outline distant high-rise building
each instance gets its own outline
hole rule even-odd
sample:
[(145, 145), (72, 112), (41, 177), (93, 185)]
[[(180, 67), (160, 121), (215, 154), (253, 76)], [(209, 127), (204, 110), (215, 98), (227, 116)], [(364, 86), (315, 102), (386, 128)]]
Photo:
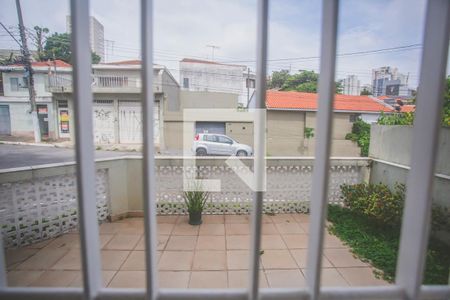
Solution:
[[(105, 49), (104, 48), (104, 28), (102, 24), (94, 17), (90, 16), (90, 42), (91, 50), (100, 56), (101, 60), (99, 61), (104, 62)], [(69, 34), (71, 31), (71, 21), (70, 16), (66, 16), (66, 30)]]
[(344, 79), (340, 81), (342, 85), (343, 89), (342, 93), (346, 95), (360, 95), (361, 90), (360, 85), (360, 81), (356, 75), (349, 75)]
[(372, 70), (372, 87), (373, 95), (376, 96), (388, 95), (391, 96), (410, 96), (410, 90), (408, 87), (408, 75), (405, 75), (398, 72), (397, 68), (393, 68), (389, 66), (385, 66), (377, 69)]

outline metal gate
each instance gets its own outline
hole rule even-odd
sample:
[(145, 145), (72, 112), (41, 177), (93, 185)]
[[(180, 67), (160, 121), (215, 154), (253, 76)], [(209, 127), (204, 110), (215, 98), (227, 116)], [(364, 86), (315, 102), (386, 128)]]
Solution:
[(7, 105), (0, 105), (0, 134), (5, 135), (10, 135), (11, 133), (11, 124), (9, 106)]
[(226, 134), (225, 123), (223, 122), (196, 122), (196, 126), (195, 131), (196, 134), (201, 133), (211, 133), (222, 134)]
[[(317, 136), (311, 199), (310, 231), (308, 247), (307, 287), (287, 289), (259, 289), (259, 270), (263, 192), (255, 192), (252, 209), (250, 283), (248, 289), (200, 289), (196, 290), (176, 289), (162, 289), (158, 288), (156, 224), (154, 126), (153, 61), (153, 8), (151, 0), (141, 0), (142, 81), (143, 125), (143, 179), (145, 241), (146, 289), (101, 289), (100, 250), (95, 198), (95, 180), (94, 147), (92, 137), (93, 120), (92, 115), (84, 113), (92, 111), (91, 74), (91, 53), (89, 45), (89, 0), (71, 0), (73, 77), (74, 81), (77, 169), (83, 288), (20, 288), (6, 287), (6, 278), (4, 257), (0, 257), (0, 299), (153, 299), (164, 300), (225, 299), (229, 300), (260, 299), (311, 299), (450, 299), (450, 286), (422, 286), (426, 247), (429, 235), (432, 181), (434, 170), (445, 74), (449, 42), (450, 18), (450, 0), (428, 0), (418, 96), (411, 159), (411, 168), (409, 174), (395, 284), (381, 287), (321, 288), (321, 269), (328, 188), (331, 127), (335, 80), (336, 44), (339, 0), (323, 0), (319, 94), (319, 106), (317, 120)], [(258, 0), (257, 65), (256, 108), (265, 108), (268, 18), (268, 0)], [(264, 130), (256, 137), (255, 152), (264, 153)], [(264, 157), (260, 155), (255, 158), (255, 171), (262, 170)], [(256, 183), (259, 187), (264, 176), (260, 175)]]
[(114, 111), (113, 100), (95, 100), (93, 107), (93, 120), (94, 140), (96, 144), (110, 144), (115, 143), (115, 120)]

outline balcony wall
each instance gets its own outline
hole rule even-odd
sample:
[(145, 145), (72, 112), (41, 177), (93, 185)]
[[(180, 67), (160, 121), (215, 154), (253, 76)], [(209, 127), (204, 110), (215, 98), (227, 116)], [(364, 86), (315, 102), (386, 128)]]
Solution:
[[(5, 170), (0, 170), (0, 217), (4, 239), (7, 246), (19, 246), (58, 235), (77, 226), (77, 201), (75, 167), (74, 163), (49, 165)], [(197, 158), (193, 167), (184, 167), (182, 157), (156, 158), (157, 208), (159, 214), (185, 214), (186, 210), (182, 196), (183, 170), (194, 170), (202, 179), (220, 179), (221, 188), (220, 192), (212, 192), (205, 213), (212, 214), (249, 214), (253, 194), (251, 190), (235, 173), (241, 171), (243, 167), (231, 167), (226, 164), (226, 158)], [(98, 160), (96, 180), (97, 194), (96, 198), (98, 217), (100, 222), (108, 218), (117, 219), (128, 216), (143, 216), (142, 177), (142, 158), (138, 156), (113, 159)], [(264, 202), (264, 212), (282, 213), (297, 212), (307, 212), (309, 207), (313, 158), (267, 158), (267, 189)], [(361, 182), (368, 179), (368, 159), (356, 158), (348, 159), (333, 159), (330, 169), (331, 175), (330, 182), (329, 199), (330, 203), (340, 203), (340, 185), (344, 183), (352, 184)], [(244, 164), (252, 169), (252, 159), (243, 159)]]

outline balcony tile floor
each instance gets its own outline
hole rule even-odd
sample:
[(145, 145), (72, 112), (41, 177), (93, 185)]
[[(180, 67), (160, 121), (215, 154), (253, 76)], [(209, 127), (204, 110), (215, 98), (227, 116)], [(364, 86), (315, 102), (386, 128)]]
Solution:
[[(168, 288), (242, 288), (248, 285), (249, 248), (250, 238), (249, 215), (208, 215), (203, 217), (203, 224), (199, 226), (188, 225), (186, 216), (158, 216), (158, 236), (157, 255), (160, 286)], [(260, 286), (273, 288), (305, 286), (309, 216), (304, 214), (279, 214), (274, 216), (263, 215), (261, 262), (260, 267)], [(75, 231), (53, 239), (17, 249), (8, 249), (6, 255), (8, 274), (8, 282), (10, 286), (45, 286), (74, 287), (82, 285), (79, 243), (79, 235)], [(100, 237), (103, 285), (107, 287), (128, 288), (142, 288), (145, 284), (145, 249), (143, 235), (143, 218), (129, 218), (113, 223), (105, 223), (100, 226)], [(338, 238), (327, 233), (322, 264), (322, 285), (327, 286), (362, 286), (387, 285), (388, 283), (375, 277), (371, 266), (354, 257), (349, 250)]]

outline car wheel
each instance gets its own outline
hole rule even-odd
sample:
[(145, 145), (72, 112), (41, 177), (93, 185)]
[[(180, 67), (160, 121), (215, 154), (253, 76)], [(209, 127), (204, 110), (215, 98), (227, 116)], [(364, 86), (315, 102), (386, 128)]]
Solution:
[(206, 149), (202, 148), (200, 148), (196, 150), (196, 155), (199, 156), (205, 156), (207, 154)]
[(236, 155), (239, 156), (247, 156), (248, 155), (246, 151), (242, 150), (239, 150)]

